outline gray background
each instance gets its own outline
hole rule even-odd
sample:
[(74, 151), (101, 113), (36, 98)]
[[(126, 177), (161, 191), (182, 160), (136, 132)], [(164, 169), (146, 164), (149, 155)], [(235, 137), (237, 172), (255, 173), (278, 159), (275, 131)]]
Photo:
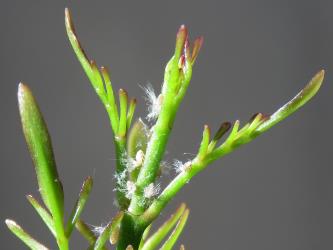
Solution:
[[(293, 1), (287, 0), (271, 1), (110, 1), (8, 1), (1, 1), (0, 13), (1, 51), (0, 83), (1, 137), (1, 178), (0, 239), (1, 249), (24, 249), (23, 245), (7, 231), (3, 222), (5, 218), (13, 218), (41, 241), (55, 249), (54, 241), (24, 197), (29, 193), (38, 195), (34, 171), (21, 131), (16, 100), (17, 83), (22, 80), (30, 85), (40, 104), (51, 133), (59, 171), (66, 193), (66, 212), (70, 211), (84, 178), (89, 175), (94, 175), (95, 186), (83, 216), (86, 221), (94, 225), (104, 224), (115, 213), (113, 183), (114, 157), (112, 139), (107, 116), (70, 48), (64, 29), (63, 13), (65, 5), (71, 8), (79, 36), (89, 56), (110, 69), (114, 88), (123, 87), (139, 99), (136, 117), (145, 116), (143, 94), (138, 85), (150, 82), (159, 90), (165, 66), (173, 50), (175, 34), (180, 24), (184, 23), (189, 27), (192, 38), (204, 34), (205, 42), (194, 70), (193, 79), (177, 117), (166, 158), (185, 160), (191, 156), (182, 153), (196, 153), (205, 122), (215, 130), (221, 121), (240, 119), (245, 122), (255, 112), (270, 113), (299, 91), (320, 68), (326, 69), (326, 79), (317, 97), (297, 113), (248, 145), (212, 165), (189, 183), (170, 204), (162, 216), (164, 220), (182, 200), (191, 208), (190, 218), (180, 241), (190, 249), (261, 250), (332, 249), (333, 199), (333, 171), (330, 157), (332, 153), (332, 129), (333, 15), (333, 1)], [(72, 249), (85, 249), (85, 242), (76, 232), (72, 242)]]

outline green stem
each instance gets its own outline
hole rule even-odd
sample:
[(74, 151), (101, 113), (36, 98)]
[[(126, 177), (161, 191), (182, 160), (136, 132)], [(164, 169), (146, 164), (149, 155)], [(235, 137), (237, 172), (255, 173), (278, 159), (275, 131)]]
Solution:
[(136, 222), (141, 225), (145, 225), (151, 223), (160, 213), (168, 203), (179, 191), (183, 186), (189, 182), (192, 178), (206, 167), (209, 162), (201, 160), (194, 159), (192, 163), (191, 167), (188, 171), (184, 171), (179, 174), (163, 191), (160, 195), (139, 218)]
[(125, 213), (123, 218), (121, 222), (120, 232), (119, 236), (119, 240), (117, 245), (116, 250), (124, 250), (128, 247), (126, 246), (132, 245), (133, 249), (138, 249), (142, 236), (147, 226), (139, 225), (136, 222), (138, 218), (137, 216), (134, 216), (128, 213)]
[(155, 180), (160, 162), (164, 153), (173, 124), (175, 118), (177, 107), (169, 100), (165, 99), (164, 107), (161, 111), (159, 118), (154, 128), (152, 136), (148, 144), (144, 164), (137, 179), (137, 188), (141, 193), (134, 195), (130, 205), (129, 210), (132, 214), (139, 215), (144, 211), (144, 207), (142, 205), (142, 192), (144, 188)]
[(59, 249), (60, 250), (69, 250), (69, 243), (67, 238), (64, 234), (60, 236), (56, 236), (58, 237), (57, 240), (58, 245)]

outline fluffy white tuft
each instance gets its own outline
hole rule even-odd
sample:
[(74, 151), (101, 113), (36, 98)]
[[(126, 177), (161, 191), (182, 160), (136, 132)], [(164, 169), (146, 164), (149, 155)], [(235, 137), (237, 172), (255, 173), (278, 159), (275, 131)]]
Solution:
[(96, 236), (98, 237), (99, 236), (102, 234), (106, 227), (107, 226), (100, 225), (102, 226), (95, 226), (91, 225), (92, 227), (92, 231), (95, 235)]
[(144, 197), (148, 199), (152, 198), (157, 195), (159, 194), (161, 187), (160, 189), (160, 184), (154, 185), (154, 183), (150, 183), (147, 187), (144, 188)]
[(116, 180), (116, 185), (117, 183), (115, 191), (119, 191), (123, 193), (125, 193), (127, 189), (126, 185), (127, 183), (126, 184), (127, 176), (127, 170), (125, 169), (124, 171), (120, 173), (116, 173), (114, 176), (114, 177)]
[(170, 171), (171, 167), (167, 161), (163, 161), (160, 163), (160, 167), (161, 175), (169, 175), (170, 173)]
[(134, 194), (136, 190), (136, 186), (134, 182), (130, 181), (127, 181), (126, 188), (126, 197), (129, 199), (131, 199)]
[(190, 160), (184, 163), (179, 160), (175, 159), (173, 163), (174, 168), (177, 174), (178, 173), (182, 173), (186, 171), (191, 167), (192, 163), (192, 161), (190, 161)]
[(127, 153), (124, 153), (121, 159), (122, 164), (126, 166), (126, 170), (130, 173), (131, 172), (138, 167), (142, 166), (144, 159), (144, 153), (142, 150), (138, 150), (138, 151), (136, 154), (136, 155), (135, 159), (128, 156)]
[(146, 87), (141, 87), (145, 93), (145, 98), (148, 108), (148, 113), (146, 117), (148, 121), (152, 121), (156, 119), (158, 117), (161, 110), (162, 100), (163, 102), (163, 97), (161, 94), (158, 96), (156, 96), (155, 92), (152, 85), (149, 82)]

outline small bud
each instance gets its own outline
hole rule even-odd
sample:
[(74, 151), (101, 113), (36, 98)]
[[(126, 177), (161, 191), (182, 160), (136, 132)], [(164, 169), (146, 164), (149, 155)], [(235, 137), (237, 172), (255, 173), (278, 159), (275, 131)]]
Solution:
[(188, 34), (187, 27), (186, 29), (185, 25), (181, 25), (177, 33), (176, 42), (175, 53), (175, 57), (178, 58), (179, 58), (182, 52), (184, 45), (185, 42), (187, 38)]
[(135, 159), (135, 163), (136, 167), (140, 166), (142, 165), (144, 160), (144, 156), (145, 156), (143, 151), (141, 150), (139, 150), (136, 155)]
[(194, 64), (201, 48), (203, 44), (203, 38), (202, 36), (198, 38), (194, 41), (194, 43), (192, 51), (192, 56), (191, 60), (192, 64)]
[(227, 133), (231, 126), (231, 123), (229, 122), (223, 122), (216, 133), (213, 140), (219, 141), (218, 140), (226, 133)]

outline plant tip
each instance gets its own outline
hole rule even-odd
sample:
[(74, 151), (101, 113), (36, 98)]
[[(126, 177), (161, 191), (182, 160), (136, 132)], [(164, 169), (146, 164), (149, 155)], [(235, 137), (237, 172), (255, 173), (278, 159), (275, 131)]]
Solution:
[(15, 221), (14, 221), (10, 219), (6, 219), (5, 222), (8, 227), (18, 227), (18, 226)]

